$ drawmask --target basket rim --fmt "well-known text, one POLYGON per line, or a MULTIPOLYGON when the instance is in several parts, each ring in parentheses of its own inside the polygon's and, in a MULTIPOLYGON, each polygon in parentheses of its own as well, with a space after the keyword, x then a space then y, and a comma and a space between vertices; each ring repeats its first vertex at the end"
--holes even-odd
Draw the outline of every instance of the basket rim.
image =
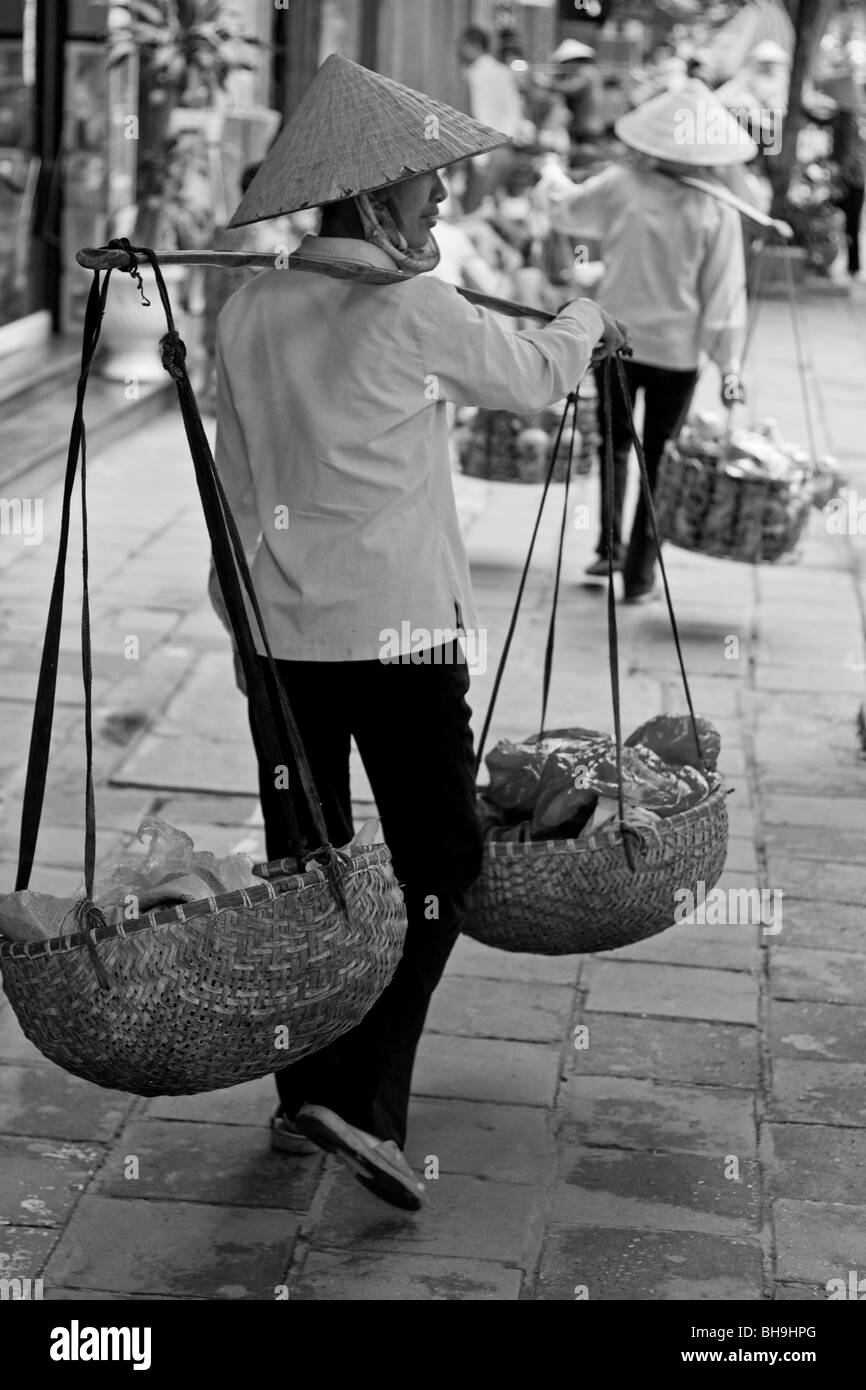
MULTIPOLYGON (((517 855, 542 858, 552 854, 589 854, 608 845, 623 845, 623 839, 618 824, 601 828, 584 837, 541 841, 507 842, 484 840, 484 852, 491 858, 512 858, 517 855)), ((727 796, 733 792, 735 788, 727 788, 721 774, 715 772, 708 774, 714 781, 709 794, 689 808, 668 817, 660 817, 654 828, 663 837, 667 828, 673 831, 724 803, 727 796)))
POLYGON ((676 468, 693 469, 734 488, 764 492, 774 492, 792 496, 802 493, 804 499, 814 493, 814 485, 811 478, 807 478, 804 484, 795 484, 792 480, 733 476, 718 464, 723 461, 684 453, 674 441, 669 441, 660 464, 659 479, 661 475, 662 464, 672 470, 676 468))
MULTIPOLYGON (((0 935, 0 960, 56 954, 80 948, 92 942, 126 938, 148 930, 189 923, 200 923, 206 918, 234 908, 249 908, 329 882, 324 868, 315 865, 303 874, 279 873, 254 886, 150 911, 128 922, 108 923, 87 932, 66 933, 39 941, 17 941, 0 935), (207 904, 207 911, 202 910, 202 904, 207 904)), ((391 863, 391 853, 383 843, 347 857, 352 865, 347 877, 353 877, 367 868, 391 863)), ((255 867, 288 862, 284 860, 263 861, 255 867)))

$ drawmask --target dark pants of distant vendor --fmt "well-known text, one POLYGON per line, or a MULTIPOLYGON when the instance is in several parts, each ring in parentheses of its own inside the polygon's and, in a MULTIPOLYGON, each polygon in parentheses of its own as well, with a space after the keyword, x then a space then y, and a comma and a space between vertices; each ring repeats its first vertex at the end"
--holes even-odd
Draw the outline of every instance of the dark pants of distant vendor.
MULTIPOLYGON (((617 374, 611 373, 611 415, 614 468, 613 545, 615 559, 623 559, 624 588, 627 595, 641 594, 652 588, 655 573, 656 547, 642 489, 640 493, 627 549, 622 543, 623 511, 632 441, 626 407, 617 374)), ((666 443, 671 438, 690 399, 697 377, 697 371, 668 369, 634 361, 623 363, 633 408, 639 389, 644 391, 644 420, 642 441, 650 484, 655 487, 659 463, 666 443)), ((608 520, 604 491, 606 460, 602 370, 595 372, 599 399, 599 424, 602 436, 601 473, 601 531, 597 553, 606 559, 608 552, 608 520)))
MULTIPOLYGON (((460 649, 452 644, 437 650, 442 660, 415 664, 369 660, 341 662, 279 661, 277 665, 309 760, 333 846, 343 846, 354 836, 349 775, 350 737, 354 739, 364 765, 407 908, 408 928, 404 951, 393 980, 360 1024, 325 1048, 275 1073, 283 1113, 291 1119, 304 1103, 327 1107, 355 1126, 404 1146, 413 1065, 429 1004, 464 921, 468 891, 481 869, 481 838, 475 809, 473 744, 467 700, 469 673, 460 649)), ((272 770, 257 749, 268 858, 283 858, 287 851, 272 770)), ((294 796, 301 832, 313 848, 318 844, 304 799, 295 789, 294 796)), ((290 786, 299 786, 290 763, 290 786)))

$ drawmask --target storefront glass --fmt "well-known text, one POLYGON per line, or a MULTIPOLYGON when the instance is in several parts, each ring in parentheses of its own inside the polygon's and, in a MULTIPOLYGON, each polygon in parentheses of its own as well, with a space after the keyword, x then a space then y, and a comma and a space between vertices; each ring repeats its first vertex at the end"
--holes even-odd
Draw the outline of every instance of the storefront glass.
POLYGON ((31 271, 31 242, 30 229, 39 170, 35 121, 35 5, 19 0, 0 0, 0 326, 38 309, 31 271))

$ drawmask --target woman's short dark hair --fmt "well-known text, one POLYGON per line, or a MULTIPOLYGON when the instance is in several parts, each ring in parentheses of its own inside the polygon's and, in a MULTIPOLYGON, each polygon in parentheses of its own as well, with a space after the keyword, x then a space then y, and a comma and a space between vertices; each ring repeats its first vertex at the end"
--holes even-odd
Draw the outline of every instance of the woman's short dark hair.
POLYGON ((363 240, 364 236, 363 225, 354 198, 347 198, 327 204, 323 207, 319 234, 324 236, 353 238, 363 240))

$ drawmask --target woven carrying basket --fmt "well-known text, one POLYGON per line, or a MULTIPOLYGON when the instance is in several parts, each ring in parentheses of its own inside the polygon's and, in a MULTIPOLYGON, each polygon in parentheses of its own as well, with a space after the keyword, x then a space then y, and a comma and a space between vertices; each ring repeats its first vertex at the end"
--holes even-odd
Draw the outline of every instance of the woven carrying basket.
POLYGON ((649 937, 671 926, 676 918, 675 889, 688 888, 695 894, 700 881, 707 891, 719 880, 726 859, 728 826, 725 789, 718 778, 711 795, 692 808, 657 822, 658 842, 647 836, 634 873, 628 866, 620 830, 605 828, 580 840, 553 840, 537 843, 485 843, 481 876, 475 885, 464 934, 503 950, 551 955, 607 951, 649 937))
POLYGON ((279 860, 265 868, 278 875, 257 887, 151 913, 123 926, 99 928, 92 934, 110 982, 108 991, 100 987, 83 933, 34 943, 0 942, 3 985, 26 1036, 48 1058, 88 1082, 141 1095, 189 1094, 230 1086, 274 1071, 328 1044, 359 1023, 391 979, 400 958, 406 925, 405 909, 386 846, 355 855, 343 880, 349 917, 336 906, 326 872, 318 867, 304 874, 280 874, 279 860))
MULTIPOLYGON (((457 449, 462 471, 470 476, 490 481, 535 484, 543 482, 546 477, 550 455, 545 459, 523 460, 517 442, 519 433, 525 428, 539 428, 549 434, 551 447, 554 439, 550 431, 550 411, 539 417, 519 417, 510 412, 480 409, 457 449)), ((553 482, 561 482, 565 480, 566 462, 561 455, 554 464, 553 482)))
MULTIPOLYGON (((612 950, 668 929, 676 921, 677 890, 688 888, 697 896, 699 882, 707 890, 719 880, 727 854, 728 824, 725 789, 719 775, 708 771, 710 795, 691 808, 638 829, 624 821, 623 787, 619 785, 620 821, 581 838, 535 842, 485 841, 481 874, 473 888, 463 933, 487 945, 508 951, 555 955, 612 950)), ((510 647, 552 473, 551 468, 540 504, 516 601, 480 739, 477 760, 478 770, 510 647)), ((544 730, 554 653, 554 632, 570 492, 566 483, 544 670, 540 728, 544 730)), ((616 608, 609 590, 608 629, 617 748, 621 746, 616 608)), ((629 405, 628 417, 651 522, 657 539, 654 508, 645 459, 629 405)), ((607 466, 604 477, 607 505, 609 551, 612 555, 612 506, 613 466, 610 427, 606 433, 607 466)), ((692 714, 691 700, 663 560, 658 553, 683 681, 692 714)), ((610 361, 604 366, 602 402, 607 420, 611 415, 610 361)), ((624 399, 628 401, 621 360, 615 360, 624 399)), ((693 716, 694 741, 701 746, 693 716)))
POLYGON ((658 525, 662 538, 679 547, 713 557, 752 563, 769 563, 795 556, 809 520, 812 501, 811 492, 779 481, 734 478, 717 467, 714 461, 686 455, 672 442, 660 462, 654 496, 658 525))
MULTIPOLYGON (((286 692, 279 681, 241 542, 203 430, 157 258, 151 250, 139 248, 151 261, 167 320, 162 360, 176 384, 218 577, 245 677, 253 726, 271 767, 294 759, 293 776, 309 810, 318 846, 312 850, 300 837, 293 793, 287 789, 279 810, 289 857, 258 866, 262 885, 147 914, 131 923, 109 924, 93 900, 96 836, 92 749, 92 702, 83 405, 88 372, 96 349, 110 279, 95 272, 85 316, 84 348, 67 463, 58 554, 36 699, 25 789, 16 893, 28 889, 40 824, 50 748, 72 492, 80 458, 82 517, 82 659, 85 693, 85 892, 75 908, 76 934, 52 935, 53 923, 44 921, 48 940, 24 943, 0 939, 0 963, 4 988, 27 1036, 50 1060, 93 1083, 142 1095, 187 1094, 222 1088, 274 1071, 328 1045, 359 1023, 393 977, 402 952, 407 924, 405 906, 385 845, 352 855, 331 845, 322 807, 286 692), (243 593, 251 603, 275 684, 270 691, 259 668, 243 593)), ((125 243, 135 274, 137 257, 125 243)))

